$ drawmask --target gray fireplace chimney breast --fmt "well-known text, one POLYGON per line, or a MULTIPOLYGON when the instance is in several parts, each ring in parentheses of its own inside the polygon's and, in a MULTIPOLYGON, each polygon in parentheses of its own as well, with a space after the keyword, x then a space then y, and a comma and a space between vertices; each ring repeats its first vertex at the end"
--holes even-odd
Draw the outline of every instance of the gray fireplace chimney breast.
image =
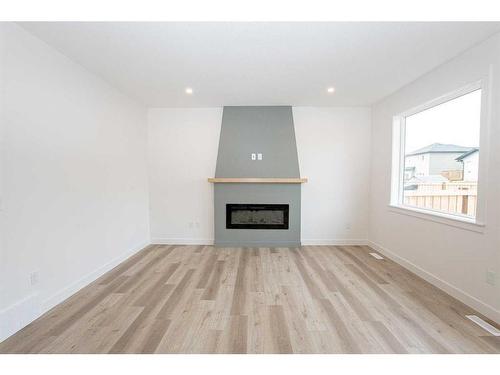
MULTIPOLYGON (((290 106, 247 106, 243 107, 224 107, 215 177, 227 177, 296 178, 300 176, 292 110, 290 106), (257 154, 262 154, 262 160, 258 160, 257 154), (256 155, 256 160, 252 160, 252 154, 256 155)), ((300 184, 215 184, 214 188, 215 244, 221 246, 300 246, 300 230, 301 188, 300 184), (289 229, 226 229, 226 204, 289 204, 289 229)))

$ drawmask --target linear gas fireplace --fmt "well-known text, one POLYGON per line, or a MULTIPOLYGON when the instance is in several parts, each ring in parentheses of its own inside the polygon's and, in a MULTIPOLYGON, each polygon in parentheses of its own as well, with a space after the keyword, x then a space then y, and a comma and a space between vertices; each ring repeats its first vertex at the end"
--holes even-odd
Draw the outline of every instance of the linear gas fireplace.
POLYGON ((289 229, 289 204, 226 204, 226 229, 284 229, 289 229))

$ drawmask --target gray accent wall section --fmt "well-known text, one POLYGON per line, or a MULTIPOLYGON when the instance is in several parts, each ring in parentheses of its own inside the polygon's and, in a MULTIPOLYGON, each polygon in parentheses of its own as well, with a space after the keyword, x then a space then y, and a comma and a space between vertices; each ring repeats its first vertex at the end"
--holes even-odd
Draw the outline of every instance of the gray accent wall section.
MULTIPOLYGON (((288 106, 262 107, 224 107, 215 177, 300 177, 292 109, 288 106), (263 153, 263 161, 251 160, 251 153, 263 153)), ((222 246, 300 246, 301 184, 215 184, 214 193, 215 245, 222 246), (289 204, 289 230, 237 229, 226 229, 226 204, 289 204)))
POLYGON ((214 212, 215 218, 215 244, 221 246, 300 246, 300 221, 301 203, 300 198, 301 194, 300 185, 288 184, 216 184, 215 191, 215 208, 214 212), (289 204, 289 230, 252 229, 226 229, 226 204, 232 204, 235 203, 289 204))
POLYGON ((215 177, 300 177, 292 110, 291 106, 253 106, 251 107, 224 107, 215 177), (252 153, 263 153, 263 161, 253 161, 250 157, 252 153))

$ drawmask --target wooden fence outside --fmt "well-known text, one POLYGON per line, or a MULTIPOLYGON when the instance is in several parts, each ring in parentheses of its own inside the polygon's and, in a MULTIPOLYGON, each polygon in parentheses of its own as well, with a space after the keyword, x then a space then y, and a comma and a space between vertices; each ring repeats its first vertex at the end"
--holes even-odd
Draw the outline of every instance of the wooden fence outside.
POLYGON ((477 199, 477 182, 449 182, 447 183, 417 184, 417 190, 404 190, 404 204, 410 206, 431 209, 447 213, 464 215, 474 217, 476 213, 477 199))

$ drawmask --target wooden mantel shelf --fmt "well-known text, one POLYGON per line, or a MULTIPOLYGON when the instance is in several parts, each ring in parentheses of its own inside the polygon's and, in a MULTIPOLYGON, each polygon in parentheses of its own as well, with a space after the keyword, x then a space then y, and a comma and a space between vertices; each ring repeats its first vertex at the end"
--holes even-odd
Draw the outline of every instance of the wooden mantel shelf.
POLYGON ((305 183, 309 180, 306 178, 208 178, 208 182, 213 183, 258 183, 279 184, 300 184, 305 183))

